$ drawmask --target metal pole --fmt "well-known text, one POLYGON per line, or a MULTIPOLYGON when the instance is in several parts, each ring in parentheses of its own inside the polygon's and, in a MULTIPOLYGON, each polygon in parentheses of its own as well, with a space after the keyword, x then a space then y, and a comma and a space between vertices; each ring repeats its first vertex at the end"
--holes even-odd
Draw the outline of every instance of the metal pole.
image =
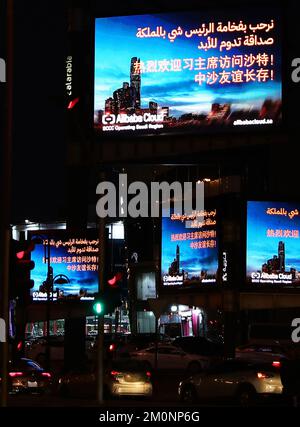
POLYGON ((158 321, 159 319, 157 313, 155 313, 155 361, 154 368, 155 366, 155 371, 157 374, 158 366, 158 321))
MULTIPOLYGON (((97 370, 96 374, 97 382, 97 401, 99 405, 103 405, 104 401, 104 392, 103 388, 104 378, 104 314, 100 313, 98 317, 98 334, 97 357, 97 370)), ((103 292, 104 287, 105 273, 105 242, 106 237, 105 228, 105 219, 100 217, 99 226, 99 258, 98 262, 99 280, 98 285, 99 295, 103 292)), ((104 181, 105 179, 105 175, 103 172, 101 175, 101 180, 104 181)))
POLYGON ((5 332, 4 330, 5 342, 0 344, 1 382, 1 407, 7 407, 8 385, 8 362, 9 354, 8 347, 9 325, 9 274, 10 220, 11 188, 11 162, 12 140, 13 118, 13 23, 13 0, 6 0, 7 26, 6 32, 7 36, 7 65, 6 74, 7 78, 6 89, 6 114, 5 121, 6 125, 3 145, 3 163, 2 168, 3 172, 2 179, 1 204, 2 208, 1 229, 1 239, 0 243, 1 247, 1 258, 2 264, 0 277, 1 317, 4 321, 5 332))
POLYGON ((1 407, 7 407, 8 389, 8 369, 9 351, 8 347, 9 327, 9 293, 8 289, 9 283, 9 256, 10 234, 9 230, 5 230, 2 243, 4 251, 3 257, 2 274, 2 290, 1 295, 2 301, 2 311, 1 316, 4 321, 5 331, 4 335, 5 339, 5 342, 1 343, 1 351, 0 355, 1 361, 1 379, 2 377, 1 386, 1 407))

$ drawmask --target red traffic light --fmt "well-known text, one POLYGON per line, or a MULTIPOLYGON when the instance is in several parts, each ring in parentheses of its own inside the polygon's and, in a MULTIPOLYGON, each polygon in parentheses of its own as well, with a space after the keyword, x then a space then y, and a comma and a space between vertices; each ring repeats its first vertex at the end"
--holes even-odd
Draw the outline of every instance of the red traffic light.
POLYGON ((16 257, 21 260, 22 259, 23 259, 26 253, 25 251, 21 251, 16 253, 16 257))
POLYGON ((75 99, 70 101, 67 108, 69 110, 74 108, 75 106, 79 101, 79 97, 75 98, 75 99))
POLYGON ((31 289, 34 285, 34 281, 30 279, 30 271, 35 267, 35 263, 31 259, 31 253, 34 249, 34 244, 32 241, 20 240, 22 241, 12 240, 11 247, 11 274, 13 286, 14 290, 13 293, 18 296, 20 295, 20 289, 31 289))
POLYGON ((123 273, 121 272, 117 272, 109 281, 108 279, 108 284, 111 286, 116 286, 119 281, 123 278, 123 273))
POLYGON ((34 250, 35 244, 34 246, 34 242, 30 241, 12 241, 14 242, 14 246, 15 254, 18 260, 21 260, 30 258, 30 253, 34 250))

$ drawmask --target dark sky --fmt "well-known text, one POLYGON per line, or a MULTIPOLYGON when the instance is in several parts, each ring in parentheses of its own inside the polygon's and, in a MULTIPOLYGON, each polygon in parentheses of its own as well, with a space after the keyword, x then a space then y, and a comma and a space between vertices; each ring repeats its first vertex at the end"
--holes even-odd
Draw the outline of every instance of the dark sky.
POLYGON ((66 49, 66 14, 63 0, 44 0, 24 1, 15 1, 15 43, 14 66, 15 70, 14 81, 14 138, 13 161, 13 191, 12 195, 13 211, 13 220, 18 221, 27 218, 34 220, 42 216, 49 217, 59 215, 64 205, 65 196, 64 169, 65 160, 64 95, 64 61, 66 49))
MULTIPOLYGON (((66 176, 66 114, 64 93, 65 63, 67 40, 67 0, 15 0, 15 4, 14 89, 14 128, 12 218, 13 223, 22 221, 26 218, 33 220, 59 219, 65 216, 67 195, 66 176)), ((299 127, 299 110, 300 84, 291 83, 291 59, 300 56, 300 34, 298 30, 298 0, 286 0, 284 3, 287 26, 284 31, 284 42, 285 46, 284 65, 284 103, 289 108, 289 136, 291 144, 300 139, 297 131, 299 127)), ((150 2, 129 1, 121 3, 106 3, 94 0, 102 16, 108 16, 113 14, 148 13, 155 7, 155 11, 174 9, 176 1, 171 4, 166 0, 157 0, 150 2)), ((188 0, 188 4, 181 4, 180 8, 199 8, 202 4, 208 7, 207 2, 188 0)), ((73 5, 87 4, 83 0, 73 1, 73 5)), ((224 1, 219 3, 224 7, 224 1)))

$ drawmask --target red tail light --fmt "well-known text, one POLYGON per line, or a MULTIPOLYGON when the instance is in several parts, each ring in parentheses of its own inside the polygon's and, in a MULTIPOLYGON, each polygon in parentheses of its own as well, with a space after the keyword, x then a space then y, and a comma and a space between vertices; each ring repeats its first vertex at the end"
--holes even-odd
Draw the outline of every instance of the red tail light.
POLYGON ((115 377, 119 375, 121 373, 117 371, 112 370, 114 371, 111 371, 110 375, 111 373, 111 376, 115 377))
POLYGON ((10 371, 9 376, 13 378, 22 376, 25 374, 22 372, 11 372, 10 371))
POLYGON ((149 371, 148 372, 147 370, 146 375, 149 379, 151 376, 151 372, 149 371))
POLYGON ((281 366, 281 362, 279 361, 273 361, 272 364, 273 367, 280 368, 281 366))
POLYGON ((113 344, 112 343, 109 347, 109 351, 114 351, 115 349, 115 345, 113 344))
POLYGON ((22 350, 23 345, 22 341, 19 341, 17 345, 17 350, 20 351, 22 350))
POLYGON ((51 374, 47 372, 42 372, 42 374, 41 375, 48 378, 51 378, 51 374))

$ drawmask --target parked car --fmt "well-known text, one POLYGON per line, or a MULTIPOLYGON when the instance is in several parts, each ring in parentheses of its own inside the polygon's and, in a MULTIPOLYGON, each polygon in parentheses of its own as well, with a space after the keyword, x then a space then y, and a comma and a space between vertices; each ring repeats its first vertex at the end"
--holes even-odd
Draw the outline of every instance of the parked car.
MULTIPOLYGON (((30 393, 43 393, 51 391, 52 381, 52 374, 42 368, 39 364, 34 361, 30 359, 25 358, 21 358, 15 362, 9 361, 9 374, 8 378, 9 382, 9 393, 14 394, 23 392, 30 393)), ((0 379, 0 385, 1 383, 1 377, 0 379)))
POLYGON ((180 400, 187 402, 194 403, 199 400, 208 400, 212 399, 215 402, 217 398, 234 400, 242 406, 248 406, 254 403, 259 396, 281 396, 283 387, 281 381, 279 366, 273 366, 271 363, 257 364, 245 360, 235 359, 225 361, 204 373, 194 375, 180 382, 178 391, 180 400))
POLYGON ((132 352, 138 351, 146 348, 155 344, 156 340, 160 343, 170 343, 170 338, 162 334, 148 333, 141 333, 139 334, 134 334, 126 335, 126 338, 112 342, 112 344, 116 343, 115 348, 117 355, 122 356, 128 355, 132 352))
POLYGON ((287 349, 279 345, 248 344, 249 345, 244 345, 237 348, 235 354, 237 358, 244 359, 255 362, 259 363, 260 362, 279 363, 281 359, 288 358, 287 349))
MULTIPOLYGON (((163 344, 158 344, 157 349, 157 368, 163 370, 184 370, 192 373, 199 372, 209 367, 211 362, 210 358, 206 356, 194 354, 190 354, 173 345, 163 344)), ((155 368, 156 352, 156 346, 151 346, 136 352, 130 353, 130 357, 147 362, 149 369, 153 370, 155 368)))
MULTIPOLYGON (((152 395, 152 390, 151 373, 147 370, 147 366, 143 363, 138 361, 126 359, 115 360, 107 361, 105 365, 104 386, 104 392, 106 397, 113 396, 139 396, 148 397, 152 395)), ((60 377, 58 381, 58 394, 65 396, 96 396, 96 375, 93 365, 82 372, 71 372, 60 377)))

